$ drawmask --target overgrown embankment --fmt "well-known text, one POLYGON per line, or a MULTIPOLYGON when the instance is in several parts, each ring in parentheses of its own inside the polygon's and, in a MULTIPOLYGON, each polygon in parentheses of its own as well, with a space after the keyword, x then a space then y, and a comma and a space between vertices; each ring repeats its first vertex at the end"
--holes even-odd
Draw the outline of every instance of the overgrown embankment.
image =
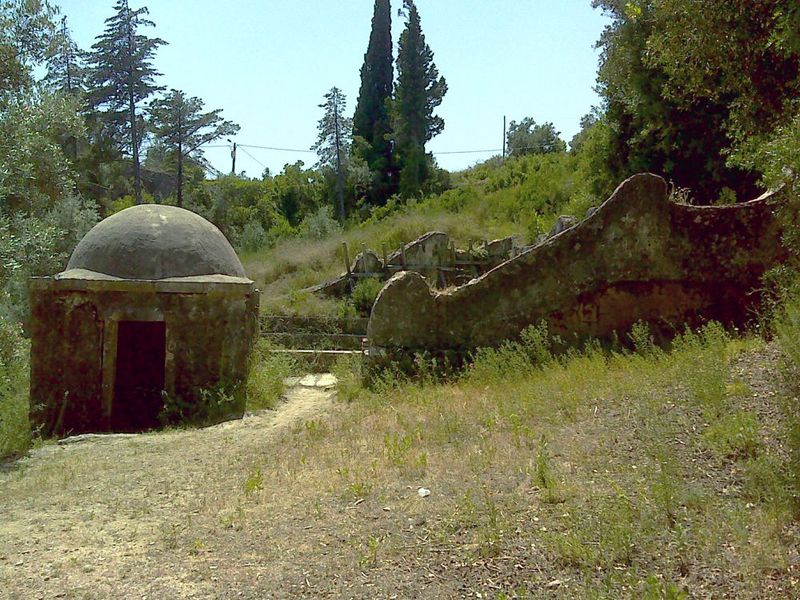
POLYGON ((312 316, 344 317, 353 316, 357 310, 354 303, 322 299, 301 290, 337 276, 344 271, 341 243, 346 241, 353 254, 360 251, 362 244, 379 252, 383 246, 392 251, 429 231, 444 231, 461 247, 466 248, 470 240, 486 240, 515 235, 520 244, 532 242, 538 235, 547 232, 560 214, 571 214, 582 218, 589 207, 600 203, 605 197, 593 192, 594 184, 588 175, 585 155, 564 153, 525 156, 481 164, 454 177, 454 188, 440 194, 403 202, 392 199, 386 206, 374 208, 366 220, 352 223, 342 231, 334 225, 302 227, 297 236, 281 240, 272 248, 243 255, 242 259, 249 276, 255 280, 262 292, 262 312, 312 316))

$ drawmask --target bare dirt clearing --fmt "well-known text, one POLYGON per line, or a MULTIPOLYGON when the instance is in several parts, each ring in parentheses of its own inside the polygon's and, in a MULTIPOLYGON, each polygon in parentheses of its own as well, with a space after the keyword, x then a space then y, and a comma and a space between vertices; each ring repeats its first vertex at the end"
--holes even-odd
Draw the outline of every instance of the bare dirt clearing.
MULTIPOLYGON (((235 518, 237 511, 230 501, 244 498, 243 485, 269 486, 269 482, 247 480, 253 463, 270 456, 276 440, 296 423, 315 418, 331 409, 334 392, 331 387, 308 387, 297 385, 288 392, 287 401, 278 408, 202 430, 179 430, 153 434, 114 436, 94 436, 71 443, 45 446, 0 472, 0 596, 14 598, 101 598, 106 597, 207 598, 234 594, 222 570, 234 573, 253 561, 252 557, 232 554, 217 555, 197 536, 185 548, 183 537, 197 521, 229 513, 235 518)), ((227 525, 236 528, 232 519, 227 525)))

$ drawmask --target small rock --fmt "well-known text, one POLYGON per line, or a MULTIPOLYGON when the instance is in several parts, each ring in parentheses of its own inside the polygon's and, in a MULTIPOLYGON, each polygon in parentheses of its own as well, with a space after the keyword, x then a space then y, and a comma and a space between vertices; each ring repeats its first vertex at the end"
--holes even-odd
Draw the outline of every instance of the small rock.
POLYGON ((431 492, 428 488, 420 487, 417 491, 418 495, 423 498, 430 496, 431 492))

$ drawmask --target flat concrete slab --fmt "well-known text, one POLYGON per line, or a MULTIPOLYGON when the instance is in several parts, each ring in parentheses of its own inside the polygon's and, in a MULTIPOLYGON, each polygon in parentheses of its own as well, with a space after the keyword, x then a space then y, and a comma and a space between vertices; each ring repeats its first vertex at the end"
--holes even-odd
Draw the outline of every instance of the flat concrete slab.
POLYGON ((332 373, 322 373, 318 374, 308 374, 302 377, 290 377, 285 379, 284 382, 287 387, 304 387, 324 389, 329 389, 335 387, 338 382, 337 378, 332 373))

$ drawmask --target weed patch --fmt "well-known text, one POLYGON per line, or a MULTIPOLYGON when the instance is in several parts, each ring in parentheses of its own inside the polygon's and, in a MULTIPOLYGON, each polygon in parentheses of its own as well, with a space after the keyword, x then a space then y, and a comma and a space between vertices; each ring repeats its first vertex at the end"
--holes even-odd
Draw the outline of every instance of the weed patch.
POLYGON ((0 458, 23 453, 31 446, 32 434, 29 419, 28 354, 28 344, 22 337, 20 329, 0 317, 0 458))
POLYGON ((255 411, 274 408, 278 400, 285 391, 284 379, 298 372, 298 367, 293 359, 289 355, 271 351, 275 349, 262 339, 257 342, 253 355, 247 387, 247 410, 255 411))

